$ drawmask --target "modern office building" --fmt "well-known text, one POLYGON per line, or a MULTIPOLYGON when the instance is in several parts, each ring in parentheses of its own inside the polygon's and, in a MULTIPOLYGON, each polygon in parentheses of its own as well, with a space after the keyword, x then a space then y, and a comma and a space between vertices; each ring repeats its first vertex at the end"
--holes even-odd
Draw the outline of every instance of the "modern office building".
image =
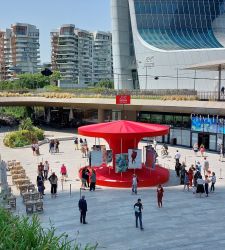
POLYGON ((120 89, 131 89, 135 88, 146 89, 186 89, 209 90, 216 90, 217 86, 217 72, 212 72, 189 70, 185 69, 193 65, 203 63, 210 61, 225 60, 225 0, 163 0, 111 0, 112 22, 112 34, 115 88, 120 89))
POLYGON ((40 62, 39 39, 39 31, 36 26, 24 23, 17 23, 10 26, 12 27, 1 33, 0 37, 1 35, 0 41, 1 45, 1 74, 3 79, 7 79, 12 77, 19 73, 34 73, 38 71, 38 66, 40 62))
POLYGON ((85 83, 93 83, 98 82, 105 79, 112 79, 112 52, 111 33, 101 32, 91 32, 75 28, 75 26, 71 24, 66 25, 62 25, 58 30, 51 32, 52 55, 51 57, 53 70, 60 70, 63 80, 67 80, 76 83, 84 84, 85 83))

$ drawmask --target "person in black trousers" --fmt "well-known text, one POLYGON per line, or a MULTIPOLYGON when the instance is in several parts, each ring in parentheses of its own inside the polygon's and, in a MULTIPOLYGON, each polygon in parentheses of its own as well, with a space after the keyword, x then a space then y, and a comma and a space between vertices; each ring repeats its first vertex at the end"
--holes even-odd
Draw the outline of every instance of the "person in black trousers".
POLYGON ((87 224, 86 219, 85 221, 86 217, 87 207, 87 203, 85 199, 85 196, 82 196, 82 197, 79 201, 78 205, 80 213, 80 223, 87 224))
POLYGON ((136 221, 136 228, 138 228, 138 220, 139 218, 140 225, 140 229, 143 230, 144 230, 142 223, 142 214, 143 206, 141 202, 141 201, 140 197, 137 201, 138 202, 134 204, 135 215, 136 221))

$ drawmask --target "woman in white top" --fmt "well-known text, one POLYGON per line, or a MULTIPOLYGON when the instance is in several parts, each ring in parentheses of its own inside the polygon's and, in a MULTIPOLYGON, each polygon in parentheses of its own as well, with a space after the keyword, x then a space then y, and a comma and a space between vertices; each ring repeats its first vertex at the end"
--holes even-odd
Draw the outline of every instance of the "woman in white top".
POLYGON ((200 195, 201 198, 201 194, 205 193, 204 187, 204 183, 205 183, 203 179, 202 180, 202 176, 199 176, 198 180, 197 178, 197 188, 196 193, 199 193, 200 195))
POLYGON ((49 165, 48 161, 45 161, 44 166, 44 179, 47 180, 48 179, 49 165))

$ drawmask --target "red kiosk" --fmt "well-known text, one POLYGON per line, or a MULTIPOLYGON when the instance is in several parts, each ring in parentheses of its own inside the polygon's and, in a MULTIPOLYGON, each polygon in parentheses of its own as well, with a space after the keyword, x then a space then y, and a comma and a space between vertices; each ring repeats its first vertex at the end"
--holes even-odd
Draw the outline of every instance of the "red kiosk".
POLYGON ((155 124, 149 124, 145 123, 135 122, 124 120, 117 121, 97 124, 84 126, 78 128, 78 134, 91 137, 104 138, 108 142, 109 146, 112 151, 113 155, 113 162, 112 166, 108 167, 105 163, 100 166, 92 166, 96 171, 97 181, 96 185, 104 186, 124 188, 131 187, 132 174, 133 176, 134 172, 138 177, 139 182, 138 183, 138 187, 148 187, 153 186, 164 183, 169 180, 169 171, 166 169, 158 165, 154 169, 148 168, 142 163, 142 169, 127 169, 127 171, 122 173, 116 173, 115 168, 116 163, 115 160, 115 154, 127 153, 129 149, 133 149, 138 148, 138 144, 142 138, 147 137, 153 137, 165 135, 169 133, 169 127, 161 125, 155 124))

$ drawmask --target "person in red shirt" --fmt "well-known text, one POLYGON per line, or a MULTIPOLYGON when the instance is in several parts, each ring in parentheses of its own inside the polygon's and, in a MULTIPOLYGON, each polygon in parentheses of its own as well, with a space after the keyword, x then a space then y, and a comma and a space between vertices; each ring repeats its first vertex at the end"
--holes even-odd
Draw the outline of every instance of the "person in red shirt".
POLYGON ((192 187, 193 179, 193 166, 194 168, 193 164, 189 169, 188 174, 189 182, 189 186, 192 187))
POLYGON ((60 174, 61 173, 62 177, 63 178, 61 179, 66 181, 67 169, 65 165, 63 164, 62 163, 60 174))
POLYGON ((157 196, 158 206, 159 208, 162 207, 162 201, 164 190, 162 186, 161 185, 160 183, 157 188, 157 196))

